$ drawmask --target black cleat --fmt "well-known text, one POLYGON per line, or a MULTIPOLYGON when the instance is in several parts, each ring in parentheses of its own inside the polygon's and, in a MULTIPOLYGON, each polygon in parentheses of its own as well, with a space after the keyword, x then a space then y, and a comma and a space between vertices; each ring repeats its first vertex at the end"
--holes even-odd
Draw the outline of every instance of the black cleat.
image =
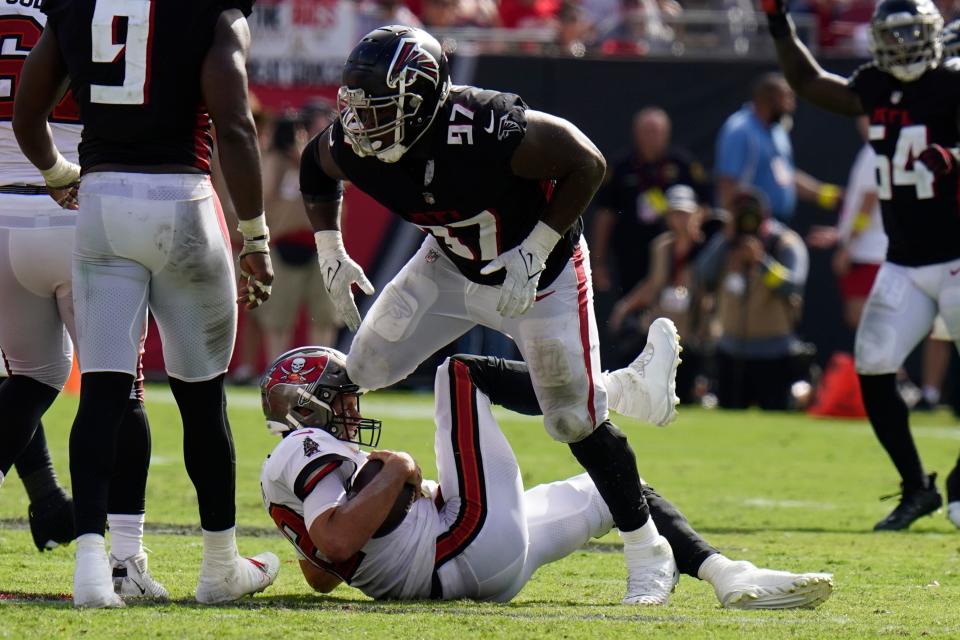
POLYGON ((67 544, 75 539, 75 529, 74 512, 72 499, 60 490, 35 503, 31 503, 29 507, 29 522, 32 536, 35 544, 40 552, 52 549, 61 544, 67 544))
POLYGON ((914 521, 925 515, 931 514, 942 506, 943 500, 935 485, 936 473, 932 473, 927 478, 927 487, 884 497, 883 499, 891 498, 900 495, 900 503, 889 515, 874 526, 874 531, 890 531, 907 529, 914 521))

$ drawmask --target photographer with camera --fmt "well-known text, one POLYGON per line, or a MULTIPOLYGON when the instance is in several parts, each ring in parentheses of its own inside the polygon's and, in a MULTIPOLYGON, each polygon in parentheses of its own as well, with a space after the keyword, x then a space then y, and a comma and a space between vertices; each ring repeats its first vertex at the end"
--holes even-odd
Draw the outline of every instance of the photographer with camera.
POLYGON ((792 381, 791 350, 796 341, 794 331, 800 315, 803 288, 808 274, 808 253, 800 236, 772 218, 767 200, 759 191, 741 187, 731 198, 729 216, 723 233, 715 236, 699 256, 695 271, 697 281, 705 290, 715 292, 720 336, 717 345, 717 393, 719 405, 724 408, 744 408, 755 404, 766 410, 787 410, 792 381))

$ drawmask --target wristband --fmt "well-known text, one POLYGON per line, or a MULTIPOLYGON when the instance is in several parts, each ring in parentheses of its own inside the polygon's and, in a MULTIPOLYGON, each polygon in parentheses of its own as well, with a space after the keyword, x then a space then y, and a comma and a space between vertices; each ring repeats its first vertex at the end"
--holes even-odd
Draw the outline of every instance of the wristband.
POLYGON ((248 254, 257 253, 269 253, 268 245, 270 237, 266 221, 265 211, 256 217, 251 219, 239 219, 238 229, 242 235, 244 242, 243 247, 240 253, 241 258, 248 254))
POLYGON ((838 186, 830 184, 822 184, 817 192, 816 199, 818 205, 824 209, 831 210, 835 208, 841 196, 841 191, 838 186))
POLYGON ((537 224, 530 233, 523 243, 529 250, 536 252, 538 256, 542 258, 544 262, 561 238, 561 234, 541 220, 537 224))
POLYGON ((58 150, 55 162, 51 167, 40 172, 47 186, 54 189, 63 188, 71 185, 77 182, 80 177, 80 165, 67 161, 58 150))
POLYGON ((789 280, 790 274, 789 270, 781 263, 770 257, 762 263, 766 271, 763 277, 764 284, 769 288, 775 289, 784 283, 789 280))
POLYGON ((341 231, 337 230, 324 230, 313 233, 317 250, 319 256, 328 255, 332 254, 337 255, 341 253, 346 254, 341 231))
POLYGON ((853 233, 858 234, 866 230, 871 225, 872 219, 872 213, 867 211, 863 211, 856 213, 853 219, 852 229, 853 233))

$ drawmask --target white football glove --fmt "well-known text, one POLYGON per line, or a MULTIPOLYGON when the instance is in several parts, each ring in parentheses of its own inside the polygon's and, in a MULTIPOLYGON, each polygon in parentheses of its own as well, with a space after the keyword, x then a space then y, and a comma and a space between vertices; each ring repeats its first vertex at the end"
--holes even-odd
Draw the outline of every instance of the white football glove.
POLYGON ((365 275, 361 267, 349 257, 344 247, 340 230, 316 231, 315 238, 322 279, 338 314, 350 331, 356 332, 360 325, 361 318, 352 294, 352 284, 357 283, 360 289, 369 296, 376 290, 365 275))
POLYGON ((497 307, 497 311, 504 317, 510 318, 517 317, 527 312, 534 302, 540 276, 545 267, 546 261, 561 235, 541 220, 521 244, 498 256, 479 271, 483 275, 488 275, 505 268, 506 273, 497 307))

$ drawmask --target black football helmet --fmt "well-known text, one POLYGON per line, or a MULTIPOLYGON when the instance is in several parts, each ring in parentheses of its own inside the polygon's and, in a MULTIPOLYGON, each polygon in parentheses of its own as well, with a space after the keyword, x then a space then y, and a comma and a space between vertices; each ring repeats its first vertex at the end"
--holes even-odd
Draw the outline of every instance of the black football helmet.
POLYGON ((316 428, 324 430, 340 440, 374 448, 379 443, 381 420, 336 415, 333 410, 333 402, 339 394, 360 394, 360 388, 349 380, 346 369, 346 356, 341 352, 328 347, 308 346, 293 349, 279 356, 269 367, 260 382, 262 407, 270 433, 282 435, 300 428, 316 428))
POLYGON ((941 34, 943 29, 943 19, 932 0, 880 0, 875 9, 870 26, 870 48, 878 68, 889 73, 899 80, 909 82, 916 80, 925 72, 939 64, 942 54, 941 34))
POLYGON ((949 58, 960 56, 960 19, 956 19, 947 24, 943 29, 942 40, 943 58, 949 58))
POLYGON ((367 34, 351 52, 344 66, 338 97, 341 124, 347 141, 354 152, 361 156, 374 156, 385 162, 396 162, 427 131, 448 95, 450 87, 449 64, 439 42, 423 30, 410 27, 394 25, 379 28, 367 34))

